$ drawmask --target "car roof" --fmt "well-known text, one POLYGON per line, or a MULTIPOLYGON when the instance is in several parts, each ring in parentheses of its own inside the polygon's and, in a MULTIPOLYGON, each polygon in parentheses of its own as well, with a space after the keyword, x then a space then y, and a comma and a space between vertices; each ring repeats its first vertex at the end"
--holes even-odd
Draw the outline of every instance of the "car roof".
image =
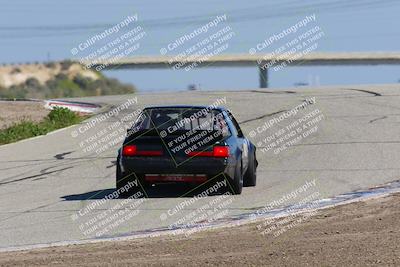
MULTIPOLYGON (((198 105, 165 105, 161 106, 151 106, 144 108, 145 110, 150 109, 162 109, 179 108, 196 109, 205 109, 210 108, 210 106, 198 105)), ((218 107, 213 107, 210 109, 222 111, 226 111, 226 109, 225 107, 217 106, 218 107)))

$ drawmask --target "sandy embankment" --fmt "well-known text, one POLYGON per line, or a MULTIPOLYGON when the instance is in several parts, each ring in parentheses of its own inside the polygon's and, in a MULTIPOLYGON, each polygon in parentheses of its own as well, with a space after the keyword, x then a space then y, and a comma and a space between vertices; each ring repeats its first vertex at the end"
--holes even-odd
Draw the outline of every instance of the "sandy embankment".
POLYGON ((14 123, 20 122, 21 120, 40 121, 50 112, 44 108, 42 102, 20 101, 0 101, 0 129, 6 128, 14 123))
POLYGON ((183 236, 171 236, 119 242, 112 242, 41 249, 29 251, 0 253, 0 266, 103 266, 152 265, 183 266, 223 265, 238 266, 248 265, 295 266, 355 266, 382 265, 400 266, 400 193, 388 197, 359 202, 320 211, 300 224, 276 237, 272 234, 262 235, 255 224, 196 233, 187 238, 183 236))

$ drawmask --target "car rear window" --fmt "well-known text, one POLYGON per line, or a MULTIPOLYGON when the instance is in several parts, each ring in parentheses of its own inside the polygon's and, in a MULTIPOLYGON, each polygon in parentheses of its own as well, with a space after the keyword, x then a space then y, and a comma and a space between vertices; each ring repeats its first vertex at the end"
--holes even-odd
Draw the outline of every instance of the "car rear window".
POLYGON ((171 133, 172 131, 181 130, 185 130, 189 131, 193 130, 222 131, 224 132, 229 131, 223 113, 218 110, 203 108, 205 109, 197 108, 152 108, 143 110, 132 127, 138 130, 149 130, 155 128, 164 130, 164 129, 171 133))

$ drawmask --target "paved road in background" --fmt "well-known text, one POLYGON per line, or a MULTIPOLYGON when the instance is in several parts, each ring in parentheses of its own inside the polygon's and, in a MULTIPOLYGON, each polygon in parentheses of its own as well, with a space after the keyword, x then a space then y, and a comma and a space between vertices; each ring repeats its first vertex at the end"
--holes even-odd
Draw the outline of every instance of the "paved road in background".
MULTIPOLYGON (((117 107, 128 100, 137 97, 137 103, 104 121, 92 125, 85 123, 44 136, 0 147, 0 248, 63 241, 93 238, 96 231, 91 234, 84 233, 93 218, 105 214, 109 217, 119 210, 124 210, 122 200, 113 200, 98 204, 101 198, 113 192, 115 188, 115 162, 118 144, 103 151, 88 150, 89 145, 94 145, 94 136, 103 134, 103 145, 115 137, 104 138, 112 132, 104 130, 117 126, 121 119, 126 119, 125 126, 133 122, 132 112, 145 106, 163 104, 197 104, 208 105, 226 97, 226 106, 233 112, 247 135, 270 120, 314 97, 316 102, 295 115, 288 118, 279 125, 250 139, 258 144, 258 183, 256 187, 245 188, 240 196, 236 196, 224 208, 224 216, 248 213, 286 195, 292 191, 315 179, 315 187, 308 189, 308 194, 316 191, 321 199, 350 191, 369 187, 400 179, 400 86, 375 86, 333 87, 305 89, 198 92, 149 93, 126 96, 110 96, 79 99, 83 101, 106 104, 110 107, 117 107), (262 139, 305 115, 318 109, 323 118, 318 124, 318 130, 276 155, 273 150, 261 152, 265 144, 259 143, 262 139), (87 214, 77 216, 80 210, 87 214), (95 203, 90 210, 86 208, 95 203)), ((184 199, 167 195, 141 200, 133 200, 132 217, 105 232, 104 236, 116 236, 138 231, 168 226, 218 197, 209 197, 177 209, 184 199)), ((295 204, 298 199, 290 199, 281 205, 295 204)))

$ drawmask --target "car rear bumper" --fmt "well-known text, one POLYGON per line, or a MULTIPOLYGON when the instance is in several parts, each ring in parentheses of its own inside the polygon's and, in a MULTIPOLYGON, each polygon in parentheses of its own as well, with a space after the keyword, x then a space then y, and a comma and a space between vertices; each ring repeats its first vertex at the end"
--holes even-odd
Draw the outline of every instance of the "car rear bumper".
MULTIPOLYGON (((123 173, 128 174, 134 173, 138 175, 151 174, 172 174, 207 175, 208 179, 212 178, 220 174, 231 176, 233 167, 229 164, 229 160, 225 158, 216 158, 198 157, 183 159, 177 159, 161 157, 125 157, 120 159, 119 164, 123 173)), ((183 183, 186 179, 182 179, 183 183)))
POLYGON ((178 182, 197 183, 202 183, 206 182, 209 177, 208 178, 206 174, 146 174, 142 177, 144 177, 144 181, 152 183, 165 182, 178 182))

